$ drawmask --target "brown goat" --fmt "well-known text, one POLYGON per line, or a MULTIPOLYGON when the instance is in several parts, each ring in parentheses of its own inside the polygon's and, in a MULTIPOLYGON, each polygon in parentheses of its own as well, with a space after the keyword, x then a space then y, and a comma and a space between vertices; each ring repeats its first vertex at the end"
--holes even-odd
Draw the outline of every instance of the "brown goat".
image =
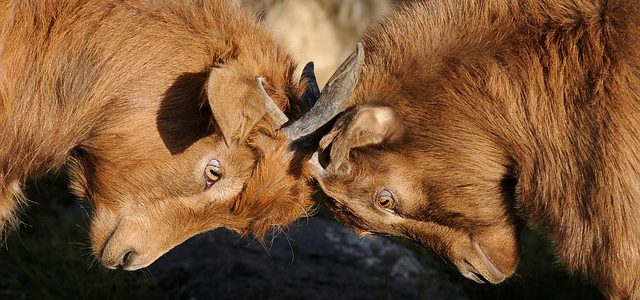
POLYGON ((479 1, 440 0, 407 6, 370 29, 364 38, 366 61, 359 82, 346 110, 320 144, 319 161, 323 167, 316 176, 338 218, 365 234, 369 232, 404 237, 431 248, 457 266, 461 273, 472 280, 499 283, 514 273, 520 251, 519 230, 525 222, 546 231, 555 244, 557 256, 571 271, 577 271, 597 284, 609 298, 640 298, 640 2, 623 0, 515 0, 479 1))
POLYGON ((162 254, 195 234, 222 226, 248 234, 264 235, 271 227, 287 224, 306 212, 310 204, 311 189, 307 186, 308 168, 291 162, 292 152, 276 118, 267 116, 269 98, 292 117, 299 116, 307 106, 301 97, 306 86, 294 80, 295 65, 264 29, 237 7, 221 0, 148 1, 72 0, 4 0, 0 5, 0 226, 16 224, 15 214, 20 202, 20 186, 26 179, 69 163, 73 190, 80 197, 89 199, 94 205, 91 233, 92 249, 107 267, 133 270, 147 266, 162 254))

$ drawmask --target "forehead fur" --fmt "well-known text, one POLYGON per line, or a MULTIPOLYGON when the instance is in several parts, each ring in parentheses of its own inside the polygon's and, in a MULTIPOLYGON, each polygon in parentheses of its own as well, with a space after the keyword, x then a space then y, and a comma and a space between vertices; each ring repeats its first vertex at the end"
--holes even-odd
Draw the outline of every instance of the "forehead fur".
POLYGON ((293 156, 286 139, 281 133, 276 133, 264 127, 261 134, 268 132, 269 140, 265 139, 265 136, 256 135, 250 145, 257 151, 258 160, 253 174, 247 182, 241 195, 234 203, 233 211, 238 215, 250 220, 246 227, 241 230, 246 234, 251 234, 261 238, 273 228, 286 225, 307 214, 312 203, 311 196, 313 191, 308 178, 311 178, 311 168, 306 162, 308 158, 300 156, 293 156))

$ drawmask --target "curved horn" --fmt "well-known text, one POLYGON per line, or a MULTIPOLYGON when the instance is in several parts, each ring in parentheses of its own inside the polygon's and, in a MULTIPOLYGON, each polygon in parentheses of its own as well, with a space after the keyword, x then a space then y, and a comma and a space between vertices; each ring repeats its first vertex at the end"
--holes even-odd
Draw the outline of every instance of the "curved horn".
POLYGON ((288 118, 283 112, 275 103, 272 98, 268 95, 265 89, 265 79, 262 77, 257 77, 256 80, 258 87, 260 95, 266 107, 267 113, 270 116, 281 126, 288 122, 288 118))
POLYGON ((346 109, 347 103, 354 91, 359 79, 361 71, 364 65, 364 50, 362 44, 358 42, 355 52, 350 55, 337 70, 329 80, 322 92, 320 97, 315 105, 300 119, 283 129, 290 141, 294 141, 309 135, 333 119, 333 118, 346 109))

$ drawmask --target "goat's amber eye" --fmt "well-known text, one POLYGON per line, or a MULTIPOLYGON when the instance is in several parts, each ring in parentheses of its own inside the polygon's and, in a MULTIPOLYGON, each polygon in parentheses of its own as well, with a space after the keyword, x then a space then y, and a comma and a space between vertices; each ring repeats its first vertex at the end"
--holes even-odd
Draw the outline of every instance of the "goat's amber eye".
POLYGON ((208 162, 208 163, 205 168, 205 175, 207 182, 207 188, 210 187, 216 182, 221 179, 221 178, 223 174, 223 168, 221 164, 218 160, 214 159, 213 159, 208 162))
POLYGON ((376 196, 375 201, 375 205, 380 208, 386 210, 392 211, 396 208, 397 202, 393 194, 389 191, 385 189, 385 190, 380 191, 376 196))

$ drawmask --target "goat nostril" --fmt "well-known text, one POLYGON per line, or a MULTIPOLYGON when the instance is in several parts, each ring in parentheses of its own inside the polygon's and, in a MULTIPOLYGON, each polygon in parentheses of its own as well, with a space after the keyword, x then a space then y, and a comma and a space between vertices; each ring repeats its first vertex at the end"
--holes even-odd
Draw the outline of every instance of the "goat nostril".
POLYGON ((125 268, 129 265, 132 259, 135 254, 134 250, 129 250, 123 255, 120 267, 125 268))

